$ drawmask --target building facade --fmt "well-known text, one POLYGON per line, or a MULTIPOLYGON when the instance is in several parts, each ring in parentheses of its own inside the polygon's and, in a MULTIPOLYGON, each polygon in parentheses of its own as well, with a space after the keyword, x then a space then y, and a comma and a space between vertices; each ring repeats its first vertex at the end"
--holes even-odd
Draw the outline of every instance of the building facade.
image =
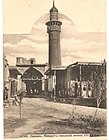
POLYGON ((21 75, 20 71, 18 70, 16 66, 9 66, 8 62, 5 56, 4 55, 3 62, 4 62, 3 65, 3 79, 4 83, 3 81, 4 86, 2 87, 4 87, 3 90, 3 96, 4 102, 6 102, 10 100, 13 96, 17 94, 18 88, 18 76, 21 75))
POLYGON ((44 73, 46 70, 47 64, 37 64, 35 58, 31 58, 28 60, 25 58, 21 57, 17 57, 16 60, 16 66, 20 71, 22 74, 19 78, 19 90, 22 89, 26 92, 26 96, 33 96, 44 93, 45 87, 45 77, 44 73))
POLYGON ((5 102, 10 96, 10 95, 9 92, 10 94, 9 87, 9 66, 8 62, 5 55, 4 57, 3 55, 3 98, 5 102))

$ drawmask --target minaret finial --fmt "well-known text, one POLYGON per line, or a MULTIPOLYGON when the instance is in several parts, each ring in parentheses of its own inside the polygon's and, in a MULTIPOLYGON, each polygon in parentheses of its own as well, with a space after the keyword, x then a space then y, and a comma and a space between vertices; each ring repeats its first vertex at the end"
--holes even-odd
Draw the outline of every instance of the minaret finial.
POLYGON ((53 7, 55 7, 55 1, 53 0, 53 7))

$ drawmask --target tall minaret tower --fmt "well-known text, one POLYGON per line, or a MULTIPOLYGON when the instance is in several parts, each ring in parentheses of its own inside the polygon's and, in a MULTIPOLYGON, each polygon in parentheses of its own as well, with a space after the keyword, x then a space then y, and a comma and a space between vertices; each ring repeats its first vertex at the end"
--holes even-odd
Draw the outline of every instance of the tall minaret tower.
POLYGON ((49 68, 58 67, 62 66, 61 65, 61 55, 60 40, 60 36, 62 21, 61 23, 58 19, 58 10, 55 6, 54 1, 53 2, 53 6, 50 10, 50 21, 49 21, 46 23, 47 27, 47 32, 49 35, 49 68))

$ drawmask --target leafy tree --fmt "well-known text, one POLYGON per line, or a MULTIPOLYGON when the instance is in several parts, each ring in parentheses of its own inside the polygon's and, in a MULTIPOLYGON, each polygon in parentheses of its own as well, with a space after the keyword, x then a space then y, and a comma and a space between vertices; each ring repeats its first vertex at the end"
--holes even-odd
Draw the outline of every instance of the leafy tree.
POLYGON ((96 100, 97 104, 97 107, 95 112, 93 120, 95 119, 97 114, 98 108, 99 108, 102 101, 106 99, 106 62, 105 61, 101 64, 103 65, 96 66, 93 70, 91 76, 92 88, 93 96, 96 100))

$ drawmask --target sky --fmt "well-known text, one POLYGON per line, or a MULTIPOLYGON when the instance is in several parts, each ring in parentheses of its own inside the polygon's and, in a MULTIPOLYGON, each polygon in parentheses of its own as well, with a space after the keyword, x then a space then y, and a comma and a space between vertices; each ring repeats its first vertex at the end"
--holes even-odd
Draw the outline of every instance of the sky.
MULTIPOLYGON (((58 9, 59 13, 59 20, 62 21, 61 42, 60 40, 61 46, 62 66, 66 66, 75 62, 80 61, 94 61, 99 62, 104 59, 106 59, 106 21, 105 0, 68 0, 63 2, 63 0, 55 0, 55 4, 58 9)), ((3 3, 3 22, 4 44, 4 52, 7 57, 8 61, 10 65, 15 65, 16 57, 25 57, 29 59, 31 57, 35 57, 37 63, 44 63, 48 62, 48 41, 47 28, 45 24, 49 19, 49 11, 52 6, 52 0, 46 0, 46 2, 43 0, 8 0, 10 1, 4 0, 3 3)))

